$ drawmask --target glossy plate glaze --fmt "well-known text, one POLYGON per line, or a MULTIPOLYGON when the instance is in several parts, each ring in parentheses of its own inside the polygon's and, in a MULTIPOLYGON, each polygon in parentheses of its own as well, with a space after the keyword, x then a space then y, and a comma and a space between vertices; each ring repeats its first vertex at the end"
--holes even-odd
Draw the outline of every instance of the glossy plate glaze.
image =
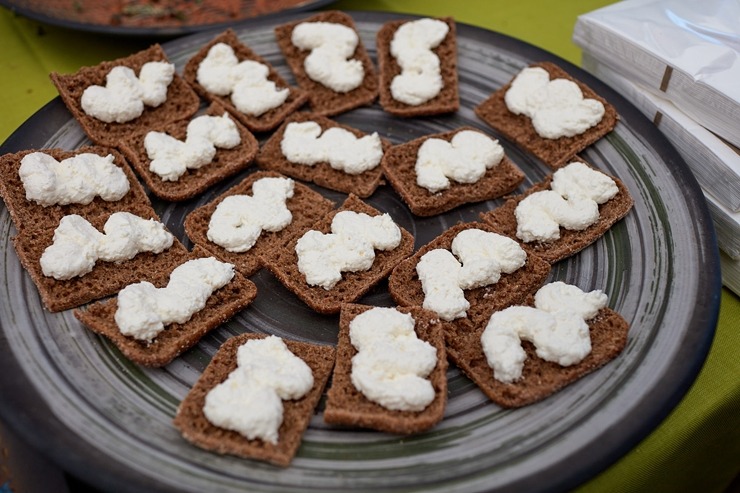
MULTIPOLYGON (((700 190, 685 164, 658 131, 631 104, 594 78, 555 56, 511 38, 470 26, 458 25, 461 110, 454 115, 420 119, 397 119, 372 106, 341 115, 337 120, 367 131, 377 131, 395 143, 469 124, 496 135, 472 113, 474 107, 531 61, 553 60, 613 103, 622 118, 615 131, 582 153, 589 162, 623 180, 635 198, 635 208, 597 243, 553 268, 551 277, 588 289, 603 289, 609 296, 609 304, 632 324, 627 348, 614 362, 540 403, 516 410, 504 410, 489 402, 477 388, 454 367, 449 370, 449 400, 444 420, 430 432, 414 436, 395 436, 369 431, 334 428, 323 423, 321 408, 313 418, 293 465, 285 470, 253 461, 207 453, 186 443, 170 423, 178 405, 224 339, 245 331, 271 333, 284 337, 329 344, 336 342, 337 318, 313 314, 266 271, 253 276, 260 292, 254 304, 164 369, 145 369, 129 362, 105 340, 84 329, 69 312, 49 315, 41 306, 36 289, 18 263, 9 238, 15 233, 5 208, 1 214, 0 299, 0 380, 2 417, 65 468, 104 489, 120 491, 422 491, 559 491, 580 484, 624 454, 659 423, 688 389, 706 356, 716 325, 720 288, 717 252, 710 218, 700 190)), ((6 142, 1 152, 48 147, 75 148, 88 142, 58 98, 39 111, 6 142)), ((415 235, 417 248, 456 222, 476 219, 478 212, 498 206, 499 200, 457 209, 436 218, 415 219, 390 187, 382 186, 368 201, 388 213, 415 235)), ((279 68, 282 75, 293 80, 274 41, 272 27, 294 16, 236 26, 241 39, 279 68)), ((172 231, 183 238, 182 222, 185 215, 242 178, 243 174, 190 202, 175 205, 155 201, 155 206, 172 231)), ((201 33, 165 44, 168 54, 179 67, 215 33, 201 33)), ((401 16, 378 13, 353 13, 363 41, 374 56, 374 34, 384 22, 401 16)), ((547 167, 503 141, 509 156, 528 175, 522 190, 548 173, 547 167)), ((391 304, 383 284, 361 301, 372 304, 391 304)), ((342 195, 324 192, 339 201, 342 195)))

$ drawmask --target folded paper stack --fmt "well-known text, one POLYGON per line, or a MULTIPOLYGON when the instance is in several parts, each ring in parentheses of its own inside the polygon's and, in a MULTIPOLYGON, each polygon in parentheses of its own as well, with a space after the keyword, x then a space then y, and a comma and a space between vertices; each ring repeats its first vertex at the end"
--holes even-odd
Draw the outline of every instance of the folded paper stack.
POLYGON ((674 0, 627 0, 580 16, 574 28, 573 41, 583 49, 583 67, 620 92, 654 122, 687 162, 703 191, 713 218, 722 255, 722 272, 724 285, 740 295, 740 149, 740 56, 740 25, 736 21, 740 16, 740 3, 715 0, 697 3, 674 0))

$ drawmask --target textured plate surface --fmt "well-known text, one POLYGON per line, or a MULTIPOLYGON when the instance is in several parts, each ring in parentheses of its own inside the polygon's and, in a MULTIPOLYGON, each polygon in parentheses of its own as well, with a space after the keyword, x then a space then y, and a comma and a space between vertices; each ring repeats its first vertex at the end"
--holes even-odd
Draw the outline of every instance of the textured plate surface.
MULTIPOLYGON (((66 468, 101 487, 118 491, 347 491, 525 491, 564 490, 581 483, 625 453, 660 422, 685 392, 705 359, 716 323, 720 288, 716 245, 709 216, 699 189, 685 164, 649 121, 618 94, 574 66, 532 46, 489 31, 460 24, 458 31, 461 107, 456 115, 412 120, 393 118, 374 106, 347 113, 336 119, 366 131, 376 131, 396 143, 469 125, 494 133, 473 114, 474 107, 531 61, 553 60, 617 106, 621 120, 615 131, 582 154, 590 163, 623 180, 636 200, 634 210, 597 243, 553 268, 552 277, 589 289, 604 289, 612 306, 632 325, 627 348, 618 359, 546 400, 519 410, 503 410, 489 402, 455 367, 449 371, 449 402, 443 422, 428 433, 406 437, 326 426, 318 409, 291 468, 281 469, 252 461, 215 455, 189 446, 170 424, 178 404, 224 339, 245 331, 265 332, 300 340, 334 344, 338 318, 315 315, 264 271, 252 277, 260 289, 254 304, 163 370, 144 369, 128 362, 109 343, 81 327, 70 313, 48 314, 42 308, 35 288, 20 266, 9 239, 14 232, 6 209, 1 209, 0 302, 0 380, 2 417, 66 468)), ((44 147, 76 148, 88 141, 58 98, 39 111, 6 142, 1 152, 44 147)), ((383 186, 368 201, 388 213, 415 235, 417 248, 457 221, 477 219, 477 212, 495 207, 498 201, 462 207, 438 217, 415 219, 388 185, 383 186)), ((282 75, 292 80, 273 39, 274 20, 236 26, 241 39, 279 68, 282 75)), ((242 178, 243 174, 196 199, 179 205, 154 203, 166 223, 181 238, 184 215, 242 178)), ((199 33, 164 45, 172 60, 180 67, 214 33, 199 33)), ((354 13, 365 46, 374 57, 374 34, 384 22, 400 17, 379 13, 354 13)), ((528 175, 522 189, 549 172, 542 164, 503 141, 509 157, 528 175)), ((361 300, 371 304, 391 304, 384 285, 361 300)), ((338 201, 342 195, 324 192, 338 201)))

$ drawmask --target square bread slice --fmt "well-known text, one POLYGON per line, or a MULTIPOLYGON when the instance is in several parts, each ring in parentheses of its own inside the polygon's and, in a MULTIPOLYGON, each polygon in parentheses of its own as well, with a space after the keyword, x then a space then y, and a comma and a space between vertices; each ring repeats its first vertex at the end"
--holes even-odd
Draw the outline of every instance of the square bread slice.
MULTIPOLYGON (((325 188, 346 193, 351 193, 363 198, 370 197, 382 182, 383 176, 383 171, 380 164, 376 167, 356 175, 352 175, 331 167, 329 163, 318 163, 312 166, 290 162, 282 153, 281 144, 286 128, 290 123, 311 121, 315 122, 322 128, 322 132, 334 127, 341 128, 350 132, 358 138, 368 135, 357 129, 336 122, 328 118, 316 114, 304 112, 297 112, 289 117, 281 126, 262 146, 256 158, 257 165, 261 168, 275 171, 294 178, 314 183, 325 188)), ((381 139, 384 152, 391 148, 391 142, 381 139)))
POLYGON ((206 44, 187 62, 183 72, 184 79, 205 99, 212 102, 216 102, 226 109, 245 126, 253 132, 266 132, 274 129, 289 115, 305 104, 309 96, 301 89, 290 86, 268 61, 261 57, 241 41, 232 29, 228 29, 214 38, 206 44), (268 79, 274 83, 278 89, 289 89, 288 99, 281 105, 257 116, 241 112, 233 103, 230 96, 221 96, 208 92, 197 80, 197 72, 201 63, 206 57, 210 49, 218 43, 224 43, 232 48, 239 62, 249 60, 263 64, 269 68, 268 79))
POLYGON ((411 314, 415 321, 415 331, 418 338, 434 346, 437 351, 438 362, 428 378, 431 382, 435 392, 434 400, 422 411, 406 411, 390 410, 366 398, 353 384, 351 379, 352 359, 358 352, 349 339, 349 325, 355 317, 375 307, 356 304, 345 304, 341 310, 337 349, 337 358, 324 412, 324 419, 327 423, 347 426, 368 428, 391 433, 404 434, 416 433, 429 429, 442 420, 447 400, 447 363, 443 327, 444 323, 432 312, 416 307, 396 308, 399 312, 411 314))
POLYGON ((200 100, 188 83, 176 74, 168 87, 166 101, 157 107, 146 106, 141 116, 125 123, 107 123, 85 113, 81 105, 81 97, 86 88, 92 85, 105 86, 107 73, 116 66, 130 67, 137 75, 144 64, 151 61, 168 61, 166 54, 159 44, 154 44, 148 48, 127 57, 111 61, 105 61, 95 66, 82 68, 73 74, 60 74, 52 71, 50 77, 66 106, 93 142, 101 145, 116 146, 123 140, 143 131, 161 128, 170 122, 188 117, 196 113, 200 105, 200 100))
MULTIPOLYGON (((253 301, 257 293, 256 285, 236 272, 229 284, 215 291, 208 299, 204 308, 183 324, 174 323, 168 325, 149 343, 122 334, 114 318, 118 307, 117 298, 111 298, 74 311, 75 317, 92 331, 109 339, 128 359, 143 366, 156 367, 164 366, 197 343, 204 335, 227 321, 253 301)), ((209 257, 207 252, 195 249, 191 254, 182 257, 176 262, 162 262, 158 268, 166 274, 153 283, 160 288, 166 286, 172 271, 186 261, 201 257, 209 257)), ((141 280, 137 280, 128 284, 132 284, 141 280)))
MULTIPOLYGON (((283 285, 316 312, 324 314, 339 313, 342 304, 356 301, 389 274, 396 265, 412 253, 414 246, 414 237, 407 231, 400 227, 402 236, 400 245, 392 250, 384 251, 376 250, 374 262, 369 270, 354 272, 344 272, 340 281, 331 289, 327 290, 320 286, 312 286, 307 283, 304 275, 298 269, 298 259, 295 249, 296 243, 305 232, 298 234, 283 246, 260 256, 264 264, 283 285)), ((383 214, 354 195, 350 195, 341 206, 307 229, 316 230, 326 234, 330 232, 332 220, 338 212, 347 210, 374 216, 383 214)))
POLYGON ((524 173, 506 156, 496 165, 486 171, 484 175, 475 183, 461 183, 451 180, 449 189, 432 192, 417 184, 417 175, 415 168, 419 149, 427 140, 433 138, 449 141, 458 133, 467 130, 480 131, 471 127, 464 127, 454 131, 426 136, 390 148, 384 155, 381 165, 386 178, 416 216, 432 216, 451 210, 460 205, 498 198, 514 191, 524 180, 524 173))
POLYGON ((266 177, 283 177, 279 173, 267 171, 259 171, 249 175, 238 184, 229 189, 209 203, 190 212, 185 219, 185 232, 190 240, 221 260, 234 264, 242 275, 250 276, 262 268, 261 255, 268 256, 280 246, 309 227, 330 212, 334 207, 334 203, 303 184, 294 183, 294 195, 286 203, 293 216, 291 223, 280 231, 274 232, 263 231, 252 248, 244 252, 231 252, 209 240, 207 234, 211 217, 220 203, 228 196, 239 195, 251 195, 253 182, 266 177))
POLYGON ((558 66, 550 62, 542 62, 531 65, 534 67, 540 67, 546 70, 550 75, 550 80, 560 78, 574 81, 580 88, 584 97, 601 101, 605 108, 605 114, 599 123, 579 135, 550 139, 540 137, 535 130, 528 116, 515 114, 509 111, 504 99, 506 93, 511 85, 511 81, 501 88, 493 93, 484 101, 475 108, 476 115, 508 139, 514 142, 522 149, 534 155, 550 167, 557 168, 563 165, 581 151, 607 134, 617 125, 618 115, 615 108, 604 99, 583 83, 575 79, 558 66))
MULTIPOLYGON (((144 145, 147 132, 138 134, 120 144, 121 150, 152 193, 158 197, 170 201, 182 201, 196 196, 215 184, 243 170, 251 164, 259 149, 259 143, 249 130, 231 116, 229 116, 235 124, 240 137, 240 144, 230 149, 216 147, 216 153, 212 161, 197 169, 189 169, 175 181, 166 181, 149 169, 151 161, 144 145)), ((187 128, 192 118, 171 123, 159 131, 166 133, 183 142, 187 136, 187 128)), ((205 115, 219 117, 229 113, 217 103, 213 103, 205 110, 205 115)))
POLYGON ((411 21, 403 20, 388 21, 380 28, 376 36, 376 41, 379 77, 379 100, 382 107, 388 113, 402 117, 413 117, 448 113, 458 111, 460 103, 459 99, 457 59, 456 26, 453 17, 439 18, 449 26, 449 32, 442 42, 431 51, 439 58, 441 75, 443 82, 442 90, 437 96, 419 105, 410 105, 392 98, 391 85, 394 78, 401 73, 401 69, 396 59, 391 53, 390 47, 394 36, 400 26, 411 21))
MULTIPOLYGON (((605 203, 598 206, 600 217, 596 223, 580 231, 570 230, 560 227, 560 239, 547 242, 535 242, 525 243, 516 236, 517 224, 515 213, 517 205, 526 197, 538 191, 549 190, 552 179, 552 173, 541 182, 535 184, 522 194, 510 197, 502 205, 497 208, 480 214, 481 219, 492 226, 501 233, 519 242, 527 250, 535 253, 552 264, 575 254, 594 242, 608 231, 613 225, 626 216, 635 202, 623 182, 616 177, 611 176, 618 188, 617 195, 605 203)), ((574 160, 585 162, 579 158, 574 160)))
POLYGON ((268 337, 262 334, 245 333, 234 337, 223 343, 201 376, 180 405, 174 420, 174 425, 187 441, 201 448, 221 454, 228 454, 267 462, 284 467, 289 466, 301 443, 303 435, 319 402, 335 361, 335 347, 288 340, 283 340, 290 351, 307 363, 313 373, 314 385, 307 395, 299 399, 283 401, 283 421, 279 429, 278 443, 274 445, 259 439, 250 440, 237 432, 217 427, 208 421, 203 411, 206 396, 210 390, 225 380, 237 366, 237 349, 249 340, 268 337))
MULTIPOLYGON (((487 324, 487 320, 472 327, 466 323, 457 323, 447 324, 444 329, 448 355, 451 361, 457 366, 495 403, 506 408, 522 407, 545 398, 602 366, 616 357, 626 347, 629 325, 621 315, 608 308, 602 308, 595 317, 587 321, 590 331, 592 350, 580 363, 565 367, 539 358, 536 354, 534 345, 527 341, 523 341, 522 345, 526 353, 522 377, 513 383, 504 383, 494 378, 492 369, 488 364, 481 342, 481 336, 487 324)), ((534 299, 530 298, 525 304, 532 305, 534 299)))
MULTIPOLYGON (((476 325, 489 318, 492 313, 522 301, 529 295, 539 289, 549 276, 551 268, 549 263, 538 256, 527 252, 527 259, 525 265, 510 274, 502 273, 498 282, 491 285, 465 290, 465 297, 470 305, 465 318, 455 320, 458 325, 476 325)), ((425 295, 416 268, 422 256, 434 249, 450 249, 453 240, 462 230, 477 229, 488 232, 502 234, 487 224, 472 222, 458 224, 450 228, 422 247, 412 256, 398 264, 393 270, 389 278, 389 292, 399 306, 423 306, 425 295)))
POLYGON ((279 25, 274 29, 277 42, 287 62, 297 81, 298 85, 308 93, 309 103, 313 112, 326 116, 336 115, 361 106, 370 105, 378 95, 378 78, 373 63, 360 39, 354 53, 351 58, 361 61, 364 71, 364 78, 362 84, 358 87, 345 93, 337 92, 309 78, 304 68, 304 62, 310 51, 302 50, 294 45, 291 40, 293 29, 299 24, 306 22, 322 22, 342 24, 357 31, 355 24, 350 15, 339 11, 325 11, 301 20, 279 25))
MULTIPOLYGON (((86 274, 66 280, 59 280, 44 275, 39 261, 46 248, 52 244, 56 227, 52 228, 32 228, 28 227, 19 231, 12 241, 21 264, 27 271, 37 288, 46 309, 52 312, 56 312, 76 307, 91 301, 112 295, 130 283, 146 280, 155 283, 165 279, 169 276, 170 266, 177 265, 187 258, 188 251, 176 237, 172 246, 158 254, 147 252, 139 253, 131 259, 120 262, 97 261, 92 271, 86 274)), ((149 206, 142 205, 138 210, 132 209, 128 211, 142 218, 160 220, 155 211, 149 206)), ((102 231, 103 225, 113 212, 85 217, 98 231, 102 231)))
POLYGON ((119 211, 128 211, 133 213, 144 210, 149 211, 151 207, 149 198, 122 154, 112 148, 96 146, 84 146, 76 150, 50 149, 27 150, 0 156, 0 194, 5 202, 15 226, 19 230, 29 227, 36 229, 55 229, 64 215, 76 214, 87 218, 99 215, 107 215, 119 211), (58 161, 62 161, 80 154, 90 153, 105 157, 111 154, 114 158, 114 164, 122 169, 129 181, 129 191, 118 201, 106 201, 97 196, 88 204, 76 204, 44 206, 27 199, 24 185, 19 175, 22 159, 30 153, 41 152, 52 157, 58 161))

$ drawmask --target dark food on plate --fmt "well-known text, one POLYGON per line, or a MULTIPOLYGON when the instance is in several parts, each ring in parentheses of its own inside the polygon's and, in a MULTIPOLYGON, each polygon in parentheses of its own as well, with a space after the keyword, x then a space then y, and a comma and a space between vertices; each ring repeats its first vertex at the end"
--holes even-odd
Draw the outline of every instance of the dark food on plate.
MULTIPOLYGON (((184 174, 174 181, 167 181, 150 170, 151 159, 144 144, 147 133, 138 133, 130 139, 120 143, 120 148, 150 191, 159 198, 171 201, 182 201, 199 195, 213 185, 247 168, 252 162, 257 153, 259 146, 257 139, 238 120, 234 122, 240 138, 239 144, 232 148, 216 148, 216 153, 212 160, 199 168, 186 170, 184 174)), ((187 138, 187 128, 192 119, 174 121, 160 131, 182 141, 187 138)), ((212 103, 204 114, 209 116, 220 117, 226 114, 226 110, 217 103, 212 103)))
POLYGON ((199 379, 179 406, 174 422, 175 427, 181 432, 185 439, 202 448, 223 454, 229 454, 266 461, 279 466, 288 467, 301 443, 303 434, 320 399, 335 362, 335 347, 288 340, 284 341, 291 352, 305 361, 311 369, 314 377, 314 386, 308 394, 297 400, 283 400, 283 421, 279 431, 278 443, 274 445, 261 439, 250 440, 237 432, 217 427, 206 418, 203 409, 207 393, 214 387, 226 379, 230 372, 237 368, 236 355, 238 348, 249 340, 266 337, 260 334, 245 333, 231 338, 223 343, 199 379))
POLYGON ((476 115, 507 138, 515 143, 524 150, 534 155, 552 168, 556 168, 564 164, 578 153, 610 132, 617 124, 618 116, 615 108, 604 99, 583 83, 576 80, 558 66, 550 62, 541 62, 531 66, 544 68, 550 75, 550 81, 557 78, 574 81, 581 90, 583 97, 600 101, 604 106, 605 112, 600 122, 582 133, 574 136, 551 139, 540 137, 534 128, 529 117, 524 115, 517 115, 509 111, 504 99, 507 91, 511 86, 510 82, 492 94, 475 108, 476 115))
POLYGON ((263 231, 254 246, 245 252, 231 252, 209 240, 207 235, 211 216, 218 206, 226 197, 234 195, 251 195, 252 186, 255 181, 265 177, 279 177, 283 175, 270 171, 259 171, 253 173, 209 203, 194 210, 187 215, 185 221, 185 232, 190 240, 222 260, 234 264, 243 276, 250 276, 257 272, 263 265, 260 255, 265 255, 307 228, 323 217, 333 209, 334 204, 317 192, 298 182, 294 183, 294 196, 287 201, 287 206, 292 214, 292 221, 286 228, 276 232, 263 231))
POLYGON ((403 117, 412 117, 433 115, 453 112, 458 110, 460 105, 458 84, 457 59, 456 26, 453 18, 448 17, 439 20, 444 21, 449 26, 449 32, 442 42, 431 51, 439 58, 441 75, 443 84, 439 94, 426 102, 416 105, 411 105, 395 100, 392 95, 390 87, 394 77, 401 72, 400 66, 391 52, 391 44, 394 34, 400 26, 409 21, 392 21, 383 25, 377 34, 376 41, 380 86, 379 92, 380 104, 386 112, 403 117))
POLYGON ((332 378, 332 383, 328 391, 324 419, 327 423, 348 426, 356 426, 394 433, 407 434, 420 432, 430 428, 442 420, 447 399, 447 360, 442 329, 443 323, 430 312, 417 307, 398 308, 399 312, 411 314, 415 321, 414 329, 420 339, 429 343, 436 348, 439 361, 429 377, 435 392, 434 400, 422 411, 408 411, 390 410, 379 404, 369 400, 353 384, 351 378, 353 356, 357 354, 357 350, 351 343, 349 333, 349 325, 356 316, 374 307, 365 305, 347 304, 342 307, 340 318, 337 351, 337 360, 332 378))
MULTIPOLYGON (((73 312, 84 325, 111 340, 128 359, 145 366, 164 366, 252 302, 257 295, 256 285, 246 278, 264 267, 316 313, 329 315, 340 313, 338 348, 286 340, 286 345, 312 368, 316 382, 307 397, 285 402, 285 416, 277 446, 211 425, 203 414, 204 395, 234 370, 237 346, 263 335, 241 334, 224 343, 179 408, 174 423, 188 441, 207 450, 263 460, 285 467, 291 463, 338 357, 324 415, 327 423, 371 428, 396 433, 417 433, 440 422, 445 410, 447 356, 497 404, 516 408, 542 399, 616 357, 626 345, 628 323, 607 307, 589 322, 594 349, 581 363, 565 368, 536 358, 532 346, 524 343, 528 356, 523 378, 510 385, 496 381, 481 348, 480 336, 491 314, 514 304, 526 304, 551 273, 551 263, 570 256, 600 237, 632 208, 633 200, 622 182, 615 178, 619 194, 601 207, 601 220, 583 232, 563 232, 561 240, 547 244, 523 244, 527 262, 512 274, 503 274, 497 283, 465 291, 470 307, 465 316, 448 323, 421 307, 425 296, 415 267, 424 254, 434 249, 449 249, 457 233, 472 228, 515 238, 514 208, 526 195, 549 187, 550 177, 518 196, 510 196, 526 177, 506 155, 476 183, 453 183, 446 189, 432 193, 417 185, 414 166, 419 148, 432 136, 447 141, 468 127, 424 137, 394 146, 382 138, 382 165, 352 176, 323 162, 310 166, 288 162, 280 146, 288 124, 314 121, 325 131, 341 128, 360 138, 366 133, 326 118, 375 102, 380 88, 380 106, 394 118, 449 113, 459 108, 455 22, 445 17, 450 33, 434 51, 440 57, 444 87, 438 96, 419 106, 403 105, 389 97, 388 85, 399 69, 389 51, 390 39, 403 21, 386 23, 377 34, 380 79, 361 41, 353 54, 365 70, 361 85, 342 94, 307 77, 303 65, 308 53, 292 44, 291 32, 303 22, 333 22, 357 30, 351 16, 334 10, 275 27, 276 40, 301 89, 292 88, 270 65, 240 41, 234 30, 227 30, 203 46, 186 64, 183 78, 175 74, 162 105, 145 108, 141 116, 124 123, 106 123, 83 112, 79 98, 88 85, 105 85, 106 76, 114 66, 124 65, 138 72, 146 61, 167 61, 159 44, 125 58, 83 68, 71 75, 50 74, 65 104, 92 141, 108 147, 83 147, 79 151, 47 150, 58 160, 83 151, 112 156, 131 182, 131 190, 120 201, 109 203, 96 198, 91 204, 43 207, 28 201, 18 177, 19 161, 28 151, 0 157, 0 190, 19 234, 12 240, 22 264, 36 284, 44 304, 50 311, 64 310, 114 293, 127 285, 144 279, 163 287, 173 269, 190 258, 214 256, 235 265, 238 272, 229 284, 210 295, 206 308, 182 324, 171 324, 148 343, 122 335, 115 322, 116 298, 98 302, 73 312), (98 229, 114 211, 123 210, 158 219, 147 195, 119 150, 128 158, 152 194, 170 202, 196 198, 213 184, 243 171, 254 161, 263 171, 253 172, 209 203, 194 209, 185 219, 185 232, 195 246, 191 253, 179 240, 161 254, 144 253, 120 264, 99 263, 90 274, 62 282, 41 275, 38 260, 63 215, 75 213, 85 216, 98 229), (440 359, 430 378, 437 394, 427 409, 417 412, 391 412, 365 398, 350 382, 351 358, 356 351, 349 340, 349 321, 371 307, 353 303, 388 277, 387 290, 403 312, 414 314, 418 335, 435 346, 440 359), (434 216, 465 204, 506 197, 503 205, 480 216, 485 222, 455 224, 414 253, 414 236, 399 226, 401 243, 391 250, 377 250, 370 270, 343 273, 332 288, 309 284, 298 266, 297 243, 307 230, 329 233, 333 218, 343 210, 378 216, 384 213, 359 198, 370 198, 386 178, 416 216, 434 216), (294 196, 285 201, 294 221, 281 232, 264 233, 246 253, 230 252, 207 239, 208 222, 219 203, 233 194, 250 194, 256 179, 285 175, 308 183, 295 183, 294 196), (184 139, 186 125, 199 109, 199 95, 211 104, 206 113, 218 117, 228 112, 236 120, 242 143, 232 150, 218 150, 215 162, 187 172, 178 181, 166 182, 151 173, 142 139, 153 129, 184 139), (291 91, 285 104, 256 118, 239 112, 228 96, 211 95, 197 81, 198 66, 215 43, 229 44, 239 61, 250 60, 268 64, 268 80, 291 91), (315 189, 319 186, 349 195, 339 208, 315 189), (253 132, 271 132, 260 149, 253 132), (297 111, 307 101, 312 113, 297 111)), ((555 169, 613 129, 618 119, 615 109, 582 83, 575 81, 586 96, 603 102, 607 112, 601 122, 580 136, 555 139, 539 138, 527 117, 511 114, 503 100, 508 85, 495 92, 476 108, 476 114, 500 133, 555 169)), ((106 22, 123 25, 129 22, 201 22, 216 12, 232 20, 244 15, 242 2, 127 1, 107 13, 106 22)), ((73 2, 78 15, 97 13, 106 3, 73 2)), ((573 80, 567 73, 550 62, 538 64, 552 76, 573 80)), ((297 3, 256 1, 255 13, 297 3)))
POLYGON ((361 62, 364 73, 364 77, 360 86, 352 90, 343 93, 337 92, 310 78, 305 71, 304 62, 310 51, 302 50, 292 44, 291 37, 292 33, 296 26, 305 22, 323 22, 340 24, 357 31, 354 22, 348 14, 337 11, 326 11, 301 20, 277 26, 275 32, 278 44, 284 55, 286 60, 300 87, 307 91, 312 111, 323 116, 331 116, 348 111, 354 108, 371 104, 378 96, 378 79, 374 65, 364 46, 360 40, 351 58, 361 62))
MULTIPOLYGON (((364 132, 336 122, 328 118, 313 113, 297 112, 289 117, 272 135, 262 146, 256 158, 257 165, 261 168, 278 172, 294 178, 313 183, 332 190, 354 194, 362 198, 366 198, 372 195, 377 188, 383 181, 383 171, 379 162, 376 167, 355 175, 347 173, 340 169, 335 169, 327 162, 319 162, 310 166, 289 161, 282 152, 281 145, 287 126, 292 123, 315 122, 321 127, 322 134, 330 128, 339 128, 349 131, 357 138, 361 138, 365 136, 364 132)), ((391 146, 387 140, 381 139, 382 148, 386 152, 391 146)))
MULTIPOLYGON (((235 272, 234 278, 225 286, 212 293, 203 309, 195 313, 186 323, 170 323, 150 342, 141 341, 122 334, 114 318, 118 307, 117 299, 113 298, 95 303, 86 307, 75 310, 74 315, 91 330, 106 337, 117 346, 122 353, 132 361, 145 366, 156 367, 164 366, 185 351, 193 346, 207 333, 220 326, 251 303, 257 294, 257 289, 254 283, 235 272)), ((181 258, 177 262, 161 263, 159 267, 167 275, 154 285, 161 288, 167 284, 171 272, 185 261, 201 257, 209 257, 208 252, 196 247, 192 253, 181 258)))
POLYGON ((131 137, 137 133, 160 129, 171 122, 192 116, 198 111, 199 99, 196 93, 184 79, 176 74, 168 87, 166 100, 157 107, 146 106, 141 116, 123 123, 112 122, 108 123, 87 114, 82 108, 81 99, 84 92, 88 87, 94 85, 105 86, 108 73, 115 67, 122 66, 132 69, 137 75, 145 63, 154 61, 167 62, 167 57, 160 45, 156 44, 149 48, 127 57, 112 61, 106 61, 92 67, 83 67, 73 74, 60 74, 53 72, 50 76, 66 106, 93 142, 101 145, 116 146, 123 140, 131 137))

